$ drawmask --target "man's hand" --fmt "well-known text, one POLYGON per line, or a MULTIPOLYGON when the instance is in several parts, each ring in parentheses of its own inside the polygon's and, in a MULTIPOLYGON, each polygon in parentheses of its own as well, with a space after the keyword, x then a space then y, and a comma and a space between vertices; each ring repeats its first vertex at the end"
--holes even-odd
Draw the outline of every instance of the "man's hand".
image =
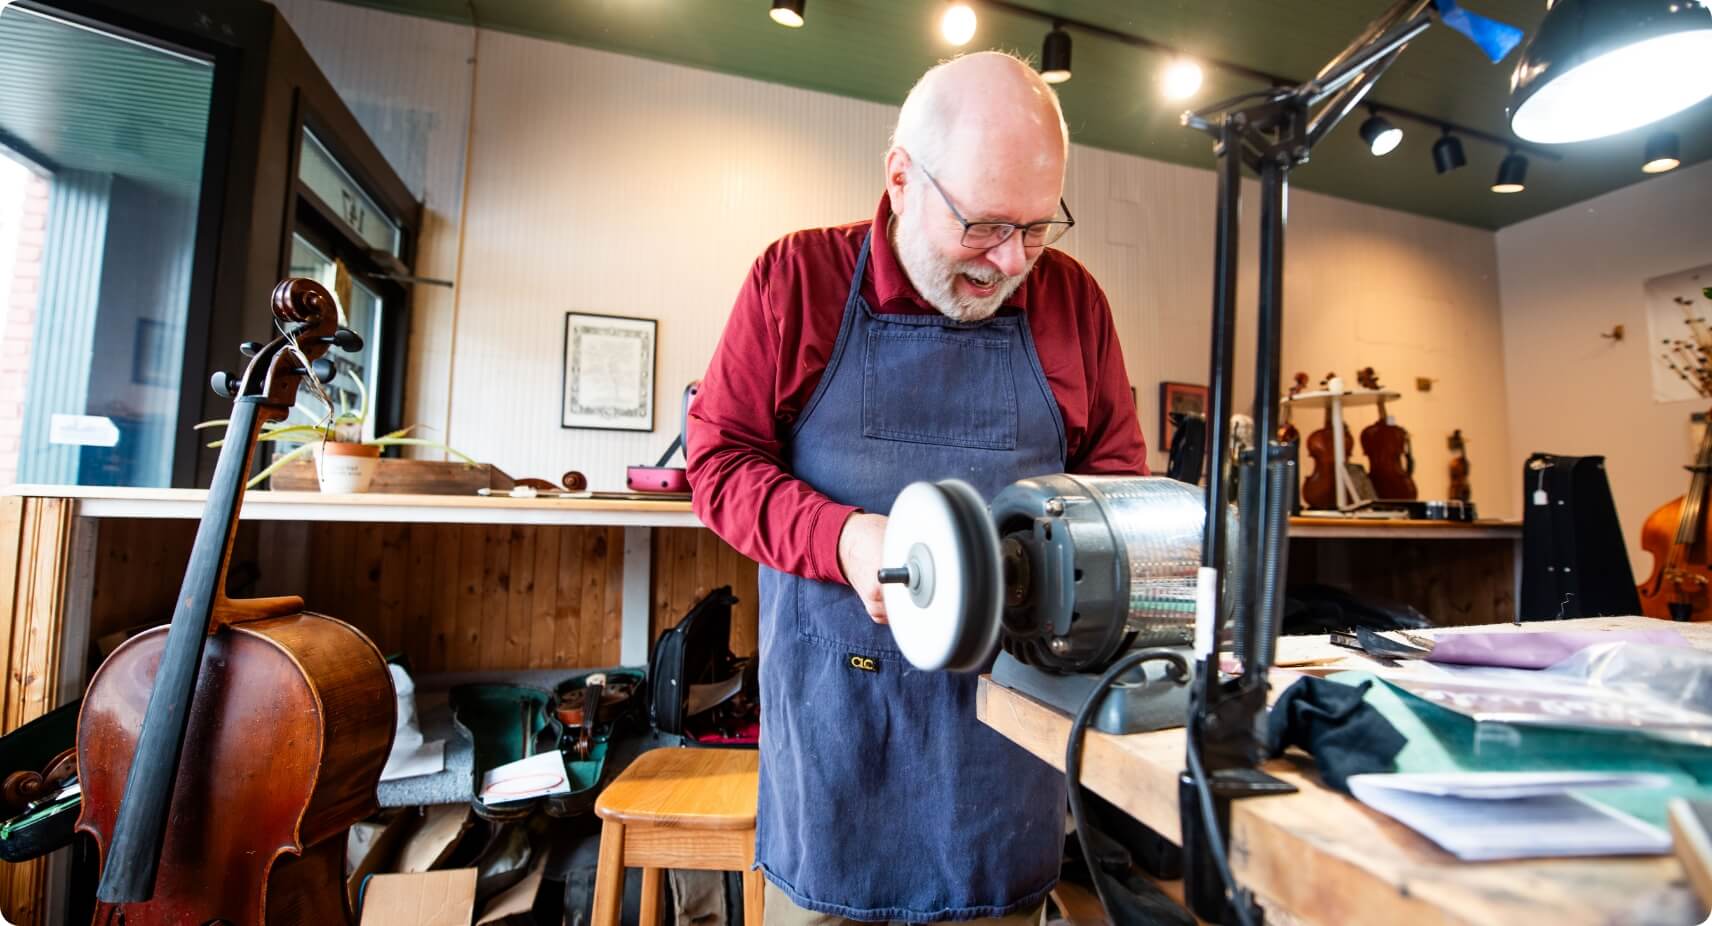
POLYGON ((883 624, 887 622, 878 574, 881 565, 883 537, 887 521, 886 516, 858 512, 849 516, 842 529, 838 544, 839 564, 847 581, 858 595, 873 622, 883 624))

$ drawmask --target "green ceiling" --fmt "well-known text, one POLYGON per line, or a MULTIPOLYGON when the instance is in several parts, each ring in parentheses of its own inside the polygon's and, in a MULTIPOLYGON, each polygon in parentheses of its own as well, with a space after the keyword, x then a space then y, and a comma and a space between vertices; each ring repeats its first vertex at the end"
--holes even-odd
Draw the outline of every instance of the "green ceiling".
MULTIPOLYGON (((922 70, 953 52, 936 35, 937 0, 807 0, 805 27, 794 31, 773 24, 766 14, 769 0, 346 0, 384 9, 465 23, 473 17, 483 26, 888 104, 897 104, 922 70)), ((1647 128, 1604 140, 1561 147, 1562 162, 1532 159, 1525 193, 1505 196, 1487 190, 1503 152, 1484 142, 1465 141, 1469 166, 1445 176, 1434 174, 1429 155, 1437 131, 1407 122, 1405 143, 1385 159, 1371 158, 1357 137, 1354 116, 1315 150, 1313 161, 1293 174, 1299 187, 1486 228, 1501 227, 1644 179, 1638 168, 1647 128)), ((1165 42, 1197 54, 1291 77, 1309 77, 1387 4, 1387 0, 1020 0, 1031 7, 1165 42)), ((1180 104, 1165 103, 1154 88, 1161 56, 1074 30, 1074 78, 1059 89, 1074 142, 1194 166, 1211 167, 1210 144, 1204 137, 1176 124, 1180 104)), ((1413 43, 1375 90, 1371 98, 1507 136, 1504 109, 1513 57, 1494 67, 1463 37, 1437 26, 1413 43)), ((1047 26, 1035 19, 979 5, 980 28, 969 48, 1003 48, 1037 56, 1047 26)), ((1685 165, 1712 156, 1712 103, 1704 103, 1661 124, 1680 133, 1685 165)), ((1544 0, 1466 0, 1467 7, 1532 31, 1544 13, 1544 0)), ((1197 99, 1203 102, 1256 85, 1214 71, 1197 99)))

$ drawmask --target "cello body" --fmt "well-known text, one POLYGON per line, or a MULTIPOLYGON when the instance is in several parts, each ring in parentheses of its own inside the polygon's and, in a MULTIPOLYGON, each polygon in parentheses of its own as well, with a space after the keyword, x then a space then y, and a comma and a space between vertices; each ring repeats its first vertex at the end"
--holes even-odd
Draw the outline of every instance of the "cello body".
POLYGON ((1677 541, 1679 526, 1683 520, 1687 496, 1682 496, 1668 502, 1651 513, 1644 522, 1641 532, 1641 545, 1653 558, 1653 567, 1647 579, 1637 587, 1643 615, 1660 619, 1705 620, 1712 616, 1708 588, 1712 581, 1712 565, 1708 561, 1707 519, 1703 518, 1695 535, 1679 548, 1677 541), (1685 617, 1677 617, 1675 613, 1686 613, 1685 617))
MULTIPOLYGON (((383 656, 368 638, 340 620, 309 612, 250 621, 222 627, 206 643, 200 682, 190 707, 189 729, 171 802, 174 825, 168 830, 152 900, 123 906, 127 926, 206 923, 216 919, 238 924, 346 924, 343 865, 346 829, 376 810, 375 787, 394 736, 393 689, 383 656)), ((143 714, 165 643, 166 628, 159 626, 128 640, 111 655, 94 677, 79 716, 79 765, 85 784, 79 829, 94 836, 104 860, 137 740, 137 721, 143 714)))
POLYGON ((330 926, 352 922, 343 882, 346 830, 377 808, 376 787, 392 743, 396 701, 382 653, 359 630, 337 619, 306 611, 297 596, 235 600, 225 597, 226 575, 254 447, 265 423, 286 417, 304 376, 330 381, 335 369, 318 359, 331 343, 351 344, 355 335, 338 328, 336 306, 323 286, 301 278, 279 284, 272 299, 282 336, 258 349, 240 384, 225 374, 215 376, 215 390, 236 399, 171 623, 139 634, 117 648, 93 676, 80 709, 77 745, 83 805, 77 828, 94 838, 102 865, 94 923, 130 926, 229 924, 233 926, 330 926))
POLYGON ((1653 567, 1646 581, 1637 587, 1643 615, 1679 621, 1705 620, 1712 616, 1712 605, 1707 589, 1712 580, 1712 546, 1709 542, 1708 494, 1712 487, 1712 422, 1703 433, 1694 464, 1686 467, 1693 476, 1686 494, 1664 504, 1649 515, 1643 525, 1641 536, 1642 548, 1653 556, 1653 567))

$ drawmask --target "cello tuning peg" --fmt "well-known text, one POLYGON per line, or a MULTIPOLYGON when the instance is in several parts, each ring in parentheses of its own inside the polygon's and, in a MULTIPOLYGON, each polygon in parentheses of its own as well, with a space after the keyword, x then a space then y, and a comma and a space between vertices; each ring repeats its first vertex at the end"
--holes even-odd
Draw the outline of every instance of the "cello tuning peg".
POLYGON ((330 384, 338 374, 337 366, 331 361, 324 358, 320 358, 314 361, 311 366, 311 371, 317 381, 324 385, 330 384))
POLYGON ((330 344, 348 353, 354 353, 361 350, 363 346, 363 340, 358 334, 350 329, 341 327, 331 336, 323 339, 324 343, 330 344))
POLYGON ((225 371, 217 371, 210 377, 210 384, 213 391, 224 398, 236 398, 237 384, 232 374, 225 371))
POLYGON ((246 341, 239 344, 239 349, 242 355, 248 357, 253 357, 265 346, 259 342, 253 341, 246 341))

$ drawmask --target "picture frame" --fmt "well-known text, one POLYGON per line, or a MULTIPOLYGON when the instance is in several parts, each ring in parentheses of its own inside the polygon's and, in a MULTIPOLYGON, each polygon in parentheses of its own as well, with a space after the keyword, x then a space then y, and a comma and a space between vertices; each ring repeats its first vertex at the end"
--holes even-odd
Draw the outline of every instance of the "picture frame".
POLYGON ((1173 412, 1207 415, 1208 386, 1177 382, 1161 381, 1160 386, 1160 400, 1159 404, 1161 445, 1157 448, 1161 451, 1169 451, 1174 430, 1170 417, 1173 412))
POLYGON ((654 399, 657 359, 657 320, 571 311, 565 313, 561 407, 561 428, 650 432, 654 430, 654 399))

